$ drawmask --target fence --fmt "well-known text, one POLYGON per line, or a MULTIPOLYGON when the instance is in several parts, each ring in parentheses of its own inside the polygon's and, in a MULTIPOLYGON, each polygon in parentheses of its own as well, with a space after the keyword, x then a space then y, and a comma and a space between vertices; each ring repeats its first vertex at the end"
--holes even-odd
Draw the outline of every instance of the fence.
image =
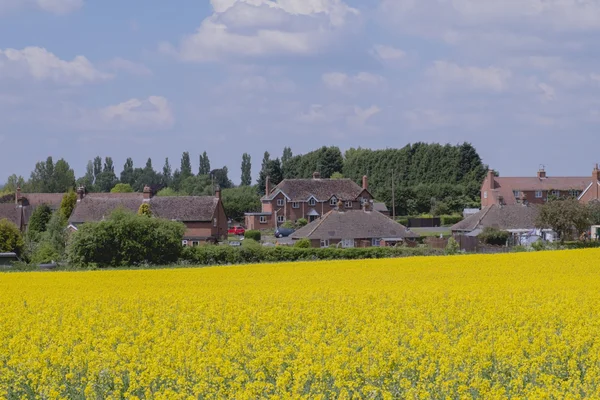
POLYGON ((408 221, 408 227, 411 228, 430 228, 437 227, 441 226, 441 218, 437 217, 433 217, 435 218, 409 218, 408 221))

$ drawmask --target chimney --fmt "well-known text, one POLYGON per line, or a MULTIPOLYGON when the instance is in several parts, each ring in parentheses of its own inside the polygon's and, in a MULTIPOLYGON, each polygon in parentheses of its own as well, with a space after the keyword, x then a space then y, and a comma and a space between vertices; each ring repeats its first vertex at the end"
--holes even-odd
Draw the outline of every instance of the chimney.
POLYGON ((144 202, 145 202, 149 201, 152 197, 152 191, 150 187, 146 185, 143 190, 143 198, 144 202))
POLYGON ((599 181, 600 181, 600 171, 599 166, 600 165, 596 164, 594 169, 593 171, 592 180, 599 181))
POLYGON ((544 168, 540 168, 537 174, 538 178, 541 179, 546 179, 547 176, 544 168))
POLYGON ((265 180, 265 193, 267 196, 269 195, 271 191, 270 178, 268 175, 265 180))
POLYGON ((16 190, 15 199, 15 204, 22 206, 22 199, 21 188, 19 185, 16 190))
POLYGON ((489 168, 487 176, 488 184, 488 189, 494 190, 495 188, 495 174, 493 170, 489 168))
POLYGON ((368 190, 368 179, 367 175, 364 175, 362 179, 362 187, 364 190, 368 190))
POLYGON ((82 201, 85 196, 85 189, 83 186, 78 188, 76 194, 77 192, 77 202, 78 202, 82 201))
POLYGON ((313 175, 313 179, 315 180, 320 179, 320 173, 318 172, 314 172, 313 175))
POLYGON ((220 200, 222 199, 221 190, 220 186, 218 185, 217 184, 215 191, 215 196, 220 200))

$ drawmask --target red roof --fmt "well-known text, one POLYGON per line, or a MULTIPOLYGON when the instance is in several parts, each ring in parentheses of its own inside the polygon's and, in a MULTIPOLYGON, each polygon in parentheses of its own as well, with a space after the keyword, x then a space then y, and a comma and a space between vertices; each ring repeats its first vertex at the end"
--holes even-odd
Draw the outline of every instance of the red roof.
POLYGON ((515 191, 544 191, 546 192, 556 190, 564 192, 572 190, 583 192, 589 185, 591 181, 591 177, 549 177, 545 178, 531 177, 494 177, 495 187, 492 193, 496 200, 501 196, 507 205, 516 204, 516 200, 513 193, 515 191))

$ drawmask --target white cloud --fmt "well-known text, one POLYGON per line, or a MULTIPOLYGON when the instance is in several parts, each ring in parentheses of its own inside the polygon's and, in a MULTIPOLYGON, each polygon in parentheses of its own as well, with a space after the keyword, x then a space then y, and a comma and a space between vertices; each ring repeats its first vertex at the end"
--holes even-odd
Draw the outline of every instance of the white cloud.
POLYGON ((142 64, 137 63, 121 58, 117 57, 107 63, 107 68, 108 68, 114 71, 123 71, 133 75, 148 76, 152 75, 152 72, 149 68, 142 64))
POLYGON ((184 38, 177 49, 169 44, 160 44, 160 51, 178 55, 182 60, 199 62, 218 61, 228 57, 251 57, 286 54, 291 55, 308 55, 317 53, 337 40, 338 35, 349 26, 348 21, 350 17, 358 15, 358 11, 348 6, 341 0, 211 0, 214 13, 203 21, 195 33, 184 38))
POLYGON ((150 129, 154 130, 168 128, 174 124, 174 117, 169 103, 166 98, 159 96, 152 96, 142 100, 135 98, 116 105, 109 106, 93 113, 92 118, 93 122, 97 118, 100 123, 98 129, 114 129, 118 130, 137 129, 150 129))
POLYGON ((84 3, 83 0, 0 0, 0 13, 4 10, 9 10, 32 7, 48 12, 60 15, 72 12, 82 7, 84 3))
POLYGON ((392 46, 380 45, 375 45, 371 51, 372 55, 381 61, 397 61, 403 59, 406 55, 406 53, 400 49, 392 46))
POLYGON ((62 60, 52 53, 43 48, 37 47, 27 47, 21 50, 11 49, 0 50, 0 78, 31 78, 37 81, 52 81, 56 83, 72 85, 77 85, 106 80, 113 77, 109 74, 104 73, 95 68, 93 64, 84 56, 77 56, 71 61, 62 60))
POLYGON ((555 100, 556 99, 556 95, 555 90, 553 87, 546 83, 541 82, 537 86, 541 92, 542 100, 542 101, 546 102, 555 100))
POLYGON ((385 78, 379 75, 366 72, 361 72, 353 76, 339 72, 330 72, 322 75, 322 81, 328 88, 332 89, 341 90, 348 89, 359 86, 366 87, 372 87, 377 86, 385 82, 385 78))
POLYGON ((457 85, 466 86, 471 89, 498 92, 502 92, 506 90, 512 74, 510 70, 494 67, 481 68, 472 66, 462 67, 456 64, 445 61, 436 61, 433 66, 426 71, 426 76, 443 85, 457 85))
POLYGON ((377 106, 374 105, 365 109, 355 106, 354 109, 354 115, 348 116, 348 124, 355 127, 361 127, 365 125, 367 121, 373 117, 381 112, 381 109, 377 106))

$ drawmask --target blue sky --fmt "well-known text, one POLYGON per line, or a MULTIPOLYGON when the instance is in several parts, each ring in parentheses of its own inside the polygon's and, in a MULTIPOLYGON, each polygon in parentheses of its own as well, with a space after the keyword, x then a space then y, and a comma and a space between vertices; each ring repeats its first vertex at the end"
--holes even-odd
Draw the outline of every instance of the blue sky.
POLYGON ((600 0, 246 0, 178 1, 0 0, 0 147, 0 183, 13 172, 27 177, 36 162, 49 156, 66 158, 81 176, 87 161, 97 155, 112 156, 119 170, 129 155, 142 167, 149 156, 159 170, 167 156, 176 167, 183 151, 190 151, 197 169, 197 155, 207 150, 213 167, 229 166, 232 180, 239 182, 241 154, 251 153, 255 175, 265 150, 278 157, 286 144, 299 154, 324 145, 379 148, 402 147, 410 142, 473 143, 486 163, 504 175, 533 175, 543 163, 550 175, 588 175, 600 157, 596 154, 600 144, 600 69, 597 44, 600 37, 600 0))

